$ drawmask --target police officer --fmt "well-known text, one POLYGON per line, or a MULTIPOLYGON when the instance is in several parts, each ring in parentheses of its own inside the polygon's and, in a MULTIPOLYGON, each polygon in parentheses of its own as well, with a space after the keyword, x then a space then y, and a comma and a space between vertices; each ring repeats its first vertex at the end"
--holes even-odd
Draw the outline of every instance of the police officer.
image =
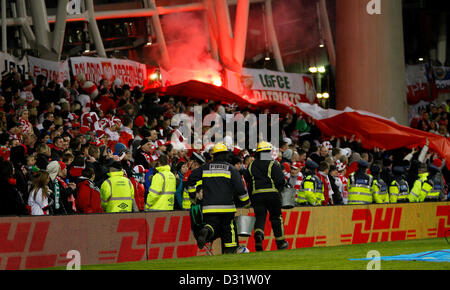
POLYGON ((373 186, 372 184, 373 196, 374 202, 378 204, 388 204, 389 202, 389 196, 386 183, 380 176, 381 170, 380 166, 376 164, 373 164, 370 168, 371 175, 373 176, 373 186))
POLYGON ((430 193, 425 199, 425 201, 434 201, 445 200, 446 188, 446 187, 440 166, 437 166, 434 161, 429 167, 429 171, 430 175, 429 177, 433 182, 433 188, 430 193))
POLYGON ((245 204, 249 205, 249 198, 242 181, 240 174, 235 167, 228 163, 229 152, 225 144, 221 143, 217 143, 212 150, 213 160, 192 171, 187 181, 187 186, 196 188, 195 193, 190 196, 193 199, 201 202, 201 210, 203 215, 204 225, 199 231, 197 237, 197 244, 200 249, 204 247, 206 243, 211 242, 220 237, 222 244, 222 250, 223 254, 234 253, 239 249, 239 243, 234 216, 235 218, 236 207, 234 203, 234 197, 236 193, 239 197, 240 201, 245 204))
POLYGON ((303 174, 305 177, 298 192, 296 201, 299 206, 305 206, 309 205, 316 206, 320 205, 324 191, 324 185, 321 180, 316 174, 316 170, 318 169, 319 165, 314 161, 308 159, 305 164, 305 168, 303 174))
POLYGON ((280 192, 284 187, 286 180, 279 164, 273 161, 271 157, 272 145, 264 141, 258 144, 256 150, 255 159, 244 172, 244 177, 246 181, 249 194, 256 218, 254 231, 255 247, 256 251, 263 251, 264 230, 267 213, 269 211, 269 218, 276 241, 277 249, 285 249, 289 247, 288 243, 285 239, 281 208, 281 197, 280 192))
POLYGON ((189 163, 190 165, 188 172, 187 171, 183 177, 183 182, 184 184, 182 192, 183 197, 182 204, 182 209, 184 210, 188 210, 191 208, 192 202, 190 196, 191 195, 195 196, 196 188, 196 186, 191 186, 189 187, 185 186, 186 183, 192 171, 198 168, 204 164, 206 163, 206 159, 200 154, 196 153, 198 152, 193 152, 189 163))
POLYGON ((134 211, 138 212, 139 210, 135 201, 134 194, 134 188, 131 182, 128 178, 124 176, 121 163, 116 161, 111 164, 110 168, 110 172, 106 175, 110 176, 102 183, 100 191, 101 199, 101 205, 105 213, 130 212, 134 211))
POLYGON ((407 182, 404 177, 404 171, 405 173, 404 167, 400 166, 394 166, 392 171, 393 173, 393 179, 391 183, 388 188, 388 190, 390 198, 390 203, 405 203, 409 202, 408 195, 409 197, 409 187, 407 182))
POLYGON ((348 182, 348 204, 352 205, 361 204, 369 204, 373 203, 373 188, 372 190, 373 182, 373 176, 367 174, 367 170, 370 164, 366 161, 362 159, 358 161, 358 169, 353 173, 349 175, 348 182))
POLYGON ((176 178, 174 174, 170 170, 169 160, 167 155, 161 155, 157 161, 156 168, 156 173, 153 175, 151 185, 149 189, 146 201, 145 207, 145 211, 165 211, 174 209, 174 200, 176 188, 176 178))
POLYGON ((408 196, 409 203, 410 202, 423 202, 433 188, 432 180, 429 180, 429 174, 427 171, 427 166, 424 162, 419 165, 418 171, 418 175, 408 196))

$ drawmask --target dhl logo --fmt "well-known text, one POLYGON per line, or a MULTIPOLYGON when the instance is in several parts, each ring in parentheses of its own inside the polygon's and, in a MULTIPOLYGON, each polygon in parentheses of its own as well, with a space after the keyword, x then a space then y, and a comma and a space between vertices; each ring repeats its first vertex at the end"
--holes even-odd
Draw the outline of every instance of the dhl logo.
POLYGON ((53 267, 59 265, 65 265, 68 261, 66 257, 66 253, 42 253, 44 249, 45 244, 50 225, 50 221, 46 222, 38 222, 34 223, 30 222, 16 223, 14 230, 13 223, 0 223, 0 269, 10 270, 53 267))
MULTIPOLYGON (((155 259, 165 259, 187 257, 201 255, 206 255, 206 251, 199 251, 191 232, 189 215, 173 215, 148 218, 123 218, 118 221, 115 234, 107 238, 119 241, 117 248, 109 249, 105 248, 97 249, 99 263, 128 262, 155 259)), ((67 258, 67 249, 54 249, 46 244, 51 238, 52 245, 59 235, 50 235, 52 216, 47 221, 27 222, 0 222, 0 269, 26 269, 65 266, 69 260, 67 258)), ((401 226, 403 207, 388 207, 372 209, 352 209, 351 221, 354 225, 352 234, 344 234, 336 233, 340 238, 340 244, 350 243, 355 244, 373 242, 403 240, 416 238, 416 229, 405 230, 401 226)), ((283 212, 283 217, 286 239, 290 244, 292 248, 301 248, 319 246, 326 246, 328 237, 323 232, 310 225, 313 211, 309 210, 295 210, 283 212)), ((435 214, 437 227, 428 228, 428 237, 444 237, 450 229, 450 205, 436 206, 435 214)), ((271 235, 271 224, 267 218, 265 230, 265 240, 263 246, 265 250, 276 250, 275 240, 271 235)), ((243 244, 247 244, 250 250, 254 250, 254 241, 252 236, 244 240, 243 244)), ((89 244, 89 241, 77 241, 89 244)))
POLYGON ((436 237, 440 237, 440 238, 444 237, 449 236, 450 226, 450 206, 438 206, 436 209, 436 215, 438 218, 438 224, 437 228, 429 228, 428 231, 428 237, 432 238, 436 237))
POLYGON ((155 217, 153 226, 151 228, 146 218, 130 219, 121 219, 118 224, 117 233, 122 234, 119 250, 105 251, 99 251, 99 262, 105 261, 114 262, 127 262, 157 259, 166 259, 188 257, 200 255, 206 255, 205 250, 199 250, 196 243, 191 234, 190 216, 176 216, 166 217, 155 217))
POLYGON ((353 209, 352 222, 355 222, 353 234, 341 234, 341 243, 361 244, 371 242, 397 241, 400 240, 412 239, 416 238, 416 229, 404 230, 400 230, 400 225, 403 207, 388 207, 386 208, 377 208, 374 212, 370 209, 353 209))
MULTIPOLYGON (((286 211, 281 213, 284 225, 284 234, 287 242, 289 242, 290 248, 304 248, 318 246, 325 246, 327 235, 306 236, 311 216, 311 211, 286 211)), ((269 215, 266 218, 264 233, 265 238, 263 242, 263 250, 276 250, 277 248, 275 238, 270 236, 272 231, 269 215)), ((253 236, 246 239, 242 239, 242 244, 245 244, 251 252, 255 250, 255 242, 253 236)))

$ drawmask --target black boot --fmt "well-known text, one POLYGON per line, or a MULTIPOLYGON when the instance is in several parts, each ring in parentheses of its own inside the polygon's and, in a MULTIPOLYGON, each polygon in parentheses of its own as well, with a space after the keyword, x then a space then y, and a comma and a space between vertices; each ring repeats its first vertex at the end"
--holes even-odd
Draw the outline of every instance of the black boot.
POLYGON ((255 250, 258 251, 263 251, 263 244, 264 236, 261 232, 257 232, 254 234, 255 244, 255 250))
POLYGON ((281 241, 276 241, 277 246, 278 250, 287 249, 289 247, 289 243, 285 240, 279 240, 281 241))
POLYGON ((199 249, 203 249, 203 248, 208 241, 209 236, 211 232, 209 228, 205 227, 203 227, 199 232, 197 240, 197 244, 199 249))

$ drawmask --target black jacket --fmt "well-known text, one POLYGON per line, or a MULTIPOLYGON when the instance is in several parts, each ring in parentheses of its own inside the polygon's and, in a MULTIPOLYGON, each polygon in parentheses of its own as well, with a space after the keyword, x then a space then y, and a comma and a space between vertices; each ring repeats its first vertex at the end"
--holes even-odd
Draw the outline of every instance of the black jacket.
POLYGON ((0 216, 10 216, 15 215, 13 216, 29 215, 26 207, 26 201, 24 201, 22 194, 18 191, 16 187, 6 182, 0 182, 0 186, 2 189, 0 195, 0 216))
POLYGON ((139 148, 136 152, 134 158, 134 165, 142 165, 145 169, 149 169, 150 167, 150 163, 147 159, 145 155, 147 155, 149 158, 150 156, 151 155, 144 152, 139 148))
POLYGON ((259 192, 280 192, 286 184, 286 180, 279 164, 273 161, 256 159, 252 162, 244 172, 244 177, 246 181, 249 194, 255 194, 259 192))
MULTIPOLYGON (((228 213, 237 211, 234 200, 236 194, 242 202, 248 204, 248 196, 243 183, 241 175, 236 168, 227 162, 223 161, 217 161, 215 162, 207 163, 196 169, 190 174, 186 184, 187 187, 196 187, 198 191, 201 188, 203 192, 203 200, 201 201, 203 213, 228 213)), ((192 194, 190 198, 194 198, 192 194)))

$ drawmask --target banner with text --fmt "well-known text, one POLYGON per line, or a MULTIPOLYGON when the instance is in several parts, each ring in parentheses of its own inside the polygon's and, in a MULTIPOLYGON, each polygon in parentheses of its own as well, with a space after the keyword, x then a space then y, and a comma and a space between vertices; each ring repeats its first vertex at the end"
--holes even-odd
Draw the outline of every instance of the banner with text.
POLYGON ((442 66, 438 67, 437 66, 433 67, 433 75, 436 87, 436 88, 439 92, 445 93, 450 92, 450 67, 446 67, 442 66))
POLYGON ((86 79, 98 84, 100 80, 105 79, 111 82, 119 78, 123 84, 128 84, 132 89, 136 86, 145 86, 146 72, 146 65, 134 61, 110 58, 78 57, 72 57, 70 59, 73 75, 76 76, 81 73, 85 75, 86 79))
POLYGON ((295 106, 300 103, 312 103, 316 102, 316 93, 313 80, 310 76, 303 74, 279 72, 265 69, 253 69, 243 68, 241 74, 229 70, 225 70, 226 88, 234 93, 246 98, 251 102, 256 104, 259 102, 275 102, 291 106, 295 106))
POLYGON ((430 101, 431 92, 430 89, 429 79, 427 76, 427 67, 424 63, 419 65, 407 65, 405 70, 406 74, 407 98, 408 104, 412 105, 416 104, 422 100, 430 101))
POLYGON ((6 53, 0 52, 0 70, 2 74, 5 72, 18 72, 22 74, 20 75, 25 75, 29 72, 27 59, 25 57, 21 59, 17 58, 6 53))
POLYGON ((35 80, 38 75, 42 75, 47 78, 47 82, 51 81, 55 81, 60 84, 62 84, 64 80, 70 80, 70 73, 69 64, 67 60, 60 62, 51 61, 39 58, 28 56, 29 69, 32 74, 35 80))

